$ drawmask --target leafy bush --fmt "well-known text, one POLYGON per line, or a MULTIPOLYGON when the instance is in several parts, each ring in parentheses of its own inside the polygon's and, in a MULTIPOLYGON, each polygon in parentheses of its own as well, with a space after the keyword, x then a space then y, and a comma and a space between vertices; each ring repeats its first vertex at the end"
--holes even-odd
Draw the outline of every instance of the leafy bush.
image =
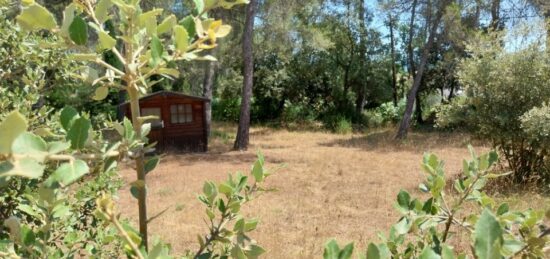
POLYGON ((241 99, 239 98, 221 99, 215 98, 212 103, 212 113, 215 119, 221 121, 225 121, 238 122, 240 114, 240 109, 241 99))
POLYGON ((368 127, 372 127, 374 128, 396 123, 401 119, 404 113, 406 102, 405 98, 398 102, 397 108, 393 103, 394 102, 389 102, 385 103, 374 109, 366 111, 367 125, 368 127))
MULTIPOLYGON (((364 257, 368 259, 393 258, 545 258, 545 250, 550 243, 550 232, 543 222, 550 216, 550 212, 530 210, 512 211, 507 203, 499 204, 484 192, 483 188, 490 179, 501 176, 492 172, 491 168, 499 158, 495 151, 477 157, 470 146, 472 159, 464 162, 463 174, 453 182, 452 188, 448 188, 444 168, 444 163, 432 154, 426 154, 423 159, 422 168, 426 176, 425 182, 420 185, 420 190, 427 195, 427 199, 414 198, 406 191, 399 192, 395 207, 402 215, 398 222, 391 227, 388 235, 380 234, 381 243, 370 243, 364 257), (452 244, 460 244, 470 248, 460 251, 452 244)), ((352 257, 353 243, 340 249, 335 241, 330 241, 325 248, 324 258, 348 259, 352 257)))
MULTIPOLYGON (((159 164, 159 157, 145 157, 145 153, 155 146, 149 144, 147 136, 151 129, 150 118, 140 116, 139 97, 151 88, 153 75, 171 76, 178 73, 167 64, 179 60, 213 60, 212 56, 198 56, 201 50, 214 48, 216 39, 224 37, 230 32, 230 26, 205 18, 205 13, 211 9, 220 7, 227 8, 246 3, 246 0, 195 1, 194 15, 190 15, 178 22, 174 15, 168 16, 159 24, 157 18, 163 10, 142 11, 138 1, 82 0, 71 4, 65 9, 63 23, 59 27, 53 15, 35 1, 25 1, 17 19, 22 28, 29 31, 46 31, 57 35, 55 46, 70 49, 72 59, 93 63, 102 70, 86 69, 87 75, 105 73, 94 80, 95 101, 104 101, 111 89, 124 89, 129 95, 133 119, 110 123, 120 136, 117 141, 109 143, 102 139, 102 129, 94 129, 90 117, 69 107, 54 115, 50 125, 48 118, 35 118, 44 126, 33 129, 27 117, 16 110, 0 117, 0 175, 2 226, 0 230, 0 258, 72 258, 76 257, 119 258, 125 254, 132 258, 169 258, 169 245, 154 241, 152 249, 148 250, 147 224, 154 218, 146 218, 146 176, 159 164), (115 179, 118 160, 132 160, 135 164, 138 179, 130 184, 130 192, 138 200, 140 231, 135 230, 121 219, 111 198, 120 186, 120 182, 115 179), (104 23, 114 17, 121 17, 118 28, 120 37, 113 36, 104 23), (123 70, 102 60, 103 51, 110 51, 124 66, 123 70), (98 37, 94 51, 88 48, 88 29, 93 29, 98 37), (117 38, 125 44, 124 55, 117 49, 117 38)), ((208 206, 206 213, 210 221, 209 234, 199 240, 199 251, 188 256, 198 258, 223 257, 254 258, 265 251, 247 235, 256 227, 257 220, 245 219, 240 213, 240 208, 253 197, 254 193, 263 190, 260 185, 271 173, 264 168, 264 159, 260 155, 250 172, 254 180, 250 185, 247 176, 239 174, 218 185, 211 182, 205 183, 204 194, 198 198, 208 206)), ((30 114, 34 112, 32 108, 24 110, 30 114)), ((105 121, 98 125, 105 126, 105 121)))
POLYGON ((488 36, 480 36, 480 40, 469 46, 471 58, 465 59, 460 66, 458 75, 461 83, 466 89, 467 98, 465 104, 458 104, 458 110, 448 113, 448 117, 440 116, 440 123, 446 120, 450 121, 442 124, 462 124, 461 120, 466 117, 468 125, 481 137, 491 141, 494 147, 498 149, 515 173, 511 176, 515 182, 522 182, 533 179, 538 179, 546 177, 543 162, 548 154, 550 147, 539 142, 522 129, 521 116, 535 107, 539 107, 550 98, 550 72, 549 53, 541 48, 535 43, 515 52, 504 50, 500 43, 501 37, 493 35, 488 36), (460 114, 462 109, 466 109, 466 114, 460 114), (454 116, 459 121, 454 121, 454 116))
MULTIPOLYGON (((542 161, 544 169, 539 174, 550 173, 550 159, 548 147, 550 147, 550 104, 544 104, 543 106, 534 108, 529 111, 521 116, 521 125, 528 139, 530 144, 536 151, 540 152, 538 156, 541 159, 546 159, 542 161)), ((548 179, 548 176, 544 177, 548 179)))
POLYGON ((334 132, 334 133, 343 134, 348 134, 350 133, 354 130, 350 121, 344 117, 339 115, 335 115, 337 116, 330 116, 326 118, 324 124, 326 128, 334 132))
POLYGON ((317 116, 315 115, 313 111, 306 106, 302 104, 293 104, 289 102, 285 102, 284 108, 281 116, 281 120, 283 123, 287 123, 298 122, 296 123, 305 122, 311 122, 315 120, 317 116))
POLYGON ((467 98, 465 96, 461 96, 453 99, 450 103, 446 104, 442 104, 435 107, 436 119, 436 127, 443 129, 456 129, 458 128, 471 129, 472 127, 470 119, 475 116, 473 108, 469 103, 467 98))

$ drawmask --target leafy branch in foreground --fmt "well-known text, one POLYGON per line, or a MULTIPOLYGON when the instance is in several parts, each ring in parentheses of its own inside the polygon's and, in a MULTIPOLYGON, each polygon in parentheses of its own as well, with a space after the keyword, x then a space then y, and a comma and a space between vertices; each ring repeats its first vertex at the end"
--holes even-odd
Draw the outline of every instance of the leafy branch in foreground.
MULTIPOLYGON (((248 233, 256 229, 258 219, 247 219, 240 212, 243 205, 253 199, 254 195, 265 190, 260 185, 271 173, 264 166, 264 157, 258 153, 258 158, 254 164, 250 174, 254 179, 253 183, 249 183, 249 177, 239 172, 235 175, 230 174, 227 180, 217 185, 210 181, 205 183, 203 187, 203 193, 197 198, 206 205, 207 224, 210 232, 204 236, 198 236, 199 248, 195 253, 188 251, 184 258, 257 258, 266 251, 249 237, 248 233)), ((142 246, 140 249, 141 238, 136 230, 120 222, 120 214, 116 212, 116 208, 112 199, 106 195, 97 199, 97 215, 109 222, 117 229, 120 237, 124 240, 126 251, 129 256, 140 259, 169 258, 170 246, 158 242, 148 253, 142 246)))
POLYGON ((23 1, 22 13, 16 18, 21 27, 29 31, 46 30, 58 35, 62 39, 58 44, 74 51, 73 59, 90 62, 104 71, 91 73, 99 76, 91 80, 96 88, 94 100, 100 101, 106 98, 110 88, 127 91, 129 99, 133 132, 137 143, 131 151, 130 157, 134 160, 137 180, 132 185, 138 201, 140 234, 146 250, 148 245, 146 197, 146 164, 145 153, 149 149, 144 127, 148 118, 142 117, 139 102, 140 96, 148 92, 157 81, 151 79, 156 75, 171 78, 179 76, 179 70, 172 68, 178 61, 206 60, 213 61, 214 57, 207 55, 200 56, 203 51, 217 47, 217 39, 227 36, 231 30, 231 26, 223 24, 221 20, 209 19, 207 13, 214 8, 231 8, 236 5, 247 4, 248 0, 207 0, 194 0, 195 7, 192 14, 178 21, 175 15, 170 15, 161 20, 163 9, 154 9, 146 12, 141 9, 140 1, 132 0, 76 0, 65 8, 62 24, 58 26, 54 17, 47 9, 32 0, 23 1), (120 69, 104 61, 100 54, 109 50, 121 65, 120 69), (89 30, 93 30, 98 38, 94 49, 89 48, 89 30), (107 21, 114 21, 115 26, 106 26, 107 21), (109 27, 114 31, 107 31, 109 27))
MULTIPOLYGON (((549 238, 550 232, 544 224, 550 213, 531 209, 523 211, 511 211, 507 203, 498 204, 482 190, 490 179, 507 175, 493 173, 491 169, 498 160, 498 154, 493 151, 477 157, 473 148, 469 147, 472 159, 464 162, 462 175, 453 183, 454 195, 449 195, 446 190, 447 186, 444 169, 444 163, 432 154, 426 154, 423 159, 422 168, 426 175, 426 181, 420 185, 420 190, 430 196, 427 200, 412 199, 408 192, 402 191, 398 194, 396 208, 402 215, 399 221, 390 228, 389 236, 380 235, 382 242, 378 244, 370 243, 364 258, 370 259, 387 258, 441 258, 445 259, 474 257, 475 258, 545 258, 545 254, 549 249, 549 238), (470 251, 459 251, 451 245, 465 242, 470 251), (466 233, 469 238, 459 234, 466 233)), ((324 257, 341 259, 352 258, 353 243, 340 250, 335 240, 326 244, 324 257)))

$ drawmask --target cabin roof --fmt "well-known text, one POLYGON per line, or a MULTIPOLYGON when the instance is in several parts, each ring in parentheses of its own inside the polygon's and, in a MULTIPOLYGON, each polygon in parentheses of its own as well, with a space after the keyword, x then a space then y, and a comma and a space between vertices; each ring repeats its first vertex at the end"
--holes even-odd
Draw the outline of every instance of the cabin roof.
MULTIPOLYGON (((160 91, 149 94, 141 97, 139 100, 142 101, 150 99, 156 96, 173 97, 178 97, 191 99, 206 102, 210 102, 210 99, 202 97, 194 96, 172 91, 162 90, 164 91, 160 91)), ((128 100, 127 102, 122 103, 120 106, 124 106, 129 104, 128 100)))

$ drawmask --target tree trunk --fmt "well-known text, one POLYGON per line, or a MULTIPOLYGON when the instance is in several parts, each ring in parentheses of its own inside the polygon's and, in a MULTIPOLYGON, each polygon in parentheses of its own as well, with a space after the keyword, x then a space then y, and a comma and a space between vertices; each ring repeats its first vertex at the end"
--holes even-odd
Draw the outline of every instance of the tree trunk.
POLYGON ((251 99, 252 95, 254 62, 253 57, 253 34, 255 13, 257 5, 257 0, 251 0, 246 9, 246 18, 243 35, 242 51, 243 59, 243 86, 239 124, 236 139, 234 145, 234 150, 245 150, 248 148, 249 140, 250 116, 251 99))
POLYGON ((390 37, 391 51, 391 60, 392 78, 392 82, 393 96, 394 106, 397 107, 398 105, 398 99, 397 78, 396 72, 395 55, 395 49, 394 28, 394 23, 393 18, 390 13, 389 18, 390 37))
POLYGON ((424 123, 424 121, 422 115, 423 114, 421 98, 419 92, 420 91, 418 91, 415 98, 415 105, 416 121, 418 125, 420 125, 424 123))
POLYGON ((501 0, 492 0, 491 7, 491 21, 490 28, 491 28, 495 31, 502 29, 500 19, 500 10, 501 0))
POLYGON ((396 137, 396 139, 402 139, 406 138, 408 130, 410 127, 412 116, 414 103, 419 89, 429 56, 430 56, 430 52, 434 44, 435 35, 443 14, 448 4, 448 0, 444 0, 443 4, 439 8, 435 20, 432 24, 428 38, 428 40, 424 47, 419 67, 414 78, 413 86, 408 95, 407 100, 406 109, 402 120, 399 127, 396 137))
MULTIPOLYGON (((365 0, 359 0, 358 5, 358 13, 360 30, 359 51, 359 67, 362 75, 366 75, 366 66, 365 62, 366 56, 366 36, 367 36, 365 16, 365 0)), ((363 112, 366 99, 366 78, 360 81, 358 85, 356 103, 356 114, 360 116, 363 112)))
POLYGON ((414 0, 412 4, 411 11, 411 18, 409 26, 409 36, 407 50, 408 50, 409 68, 409 75, 413 78, 415 77, 416 71, 414 59, 414 55, 413 48, 412 43, 413 45, 414 32, 414 28, 415 18, 416 14, 417 0, 414 0))
POLYGON ((205 103, 205 120, 206 132, 207 136, 210 136, 211 129, 212 113, 212 107, 213 87, 215 79, 217 67, 218 63, 215 61, 211 61, 213 62, 208 62, 205 66, 205 72, 203 84, 203 97, 208 99, 211 101, 205 103))

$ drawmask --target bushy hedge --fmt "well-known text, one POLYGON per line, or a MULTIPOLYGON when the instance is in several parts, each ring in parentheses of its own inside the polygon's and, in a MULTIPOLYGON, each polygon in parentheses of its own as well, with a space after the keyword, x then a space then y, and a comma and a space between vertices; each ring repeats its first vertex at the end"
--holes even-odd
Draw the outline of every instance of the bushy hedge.
POLYGON ((546 132, 550 126, 544 118, 547 108, 535 109, 550 99, 550 58, 548 52, 541 49, 539 44, 534 43, 520 50, 512 52, 503 48, 500 43, 502 38, 498 35, 490 35, 484 37, 480 36, 480 40, 469 46, 470 58, 464 60, 461 64, 458 75, 461 83, 465 88, 467 97, 458 100, 439 110, 438 125, 442 127, 466 126, 481 137, 490 141, 501 153, 515 173, 512 177, 517 182, 542 178, 548 182, 548 168, 544 166, 544 162, 548 157, 550 146, 544 143, 545 138, 538 134, 546 132))

